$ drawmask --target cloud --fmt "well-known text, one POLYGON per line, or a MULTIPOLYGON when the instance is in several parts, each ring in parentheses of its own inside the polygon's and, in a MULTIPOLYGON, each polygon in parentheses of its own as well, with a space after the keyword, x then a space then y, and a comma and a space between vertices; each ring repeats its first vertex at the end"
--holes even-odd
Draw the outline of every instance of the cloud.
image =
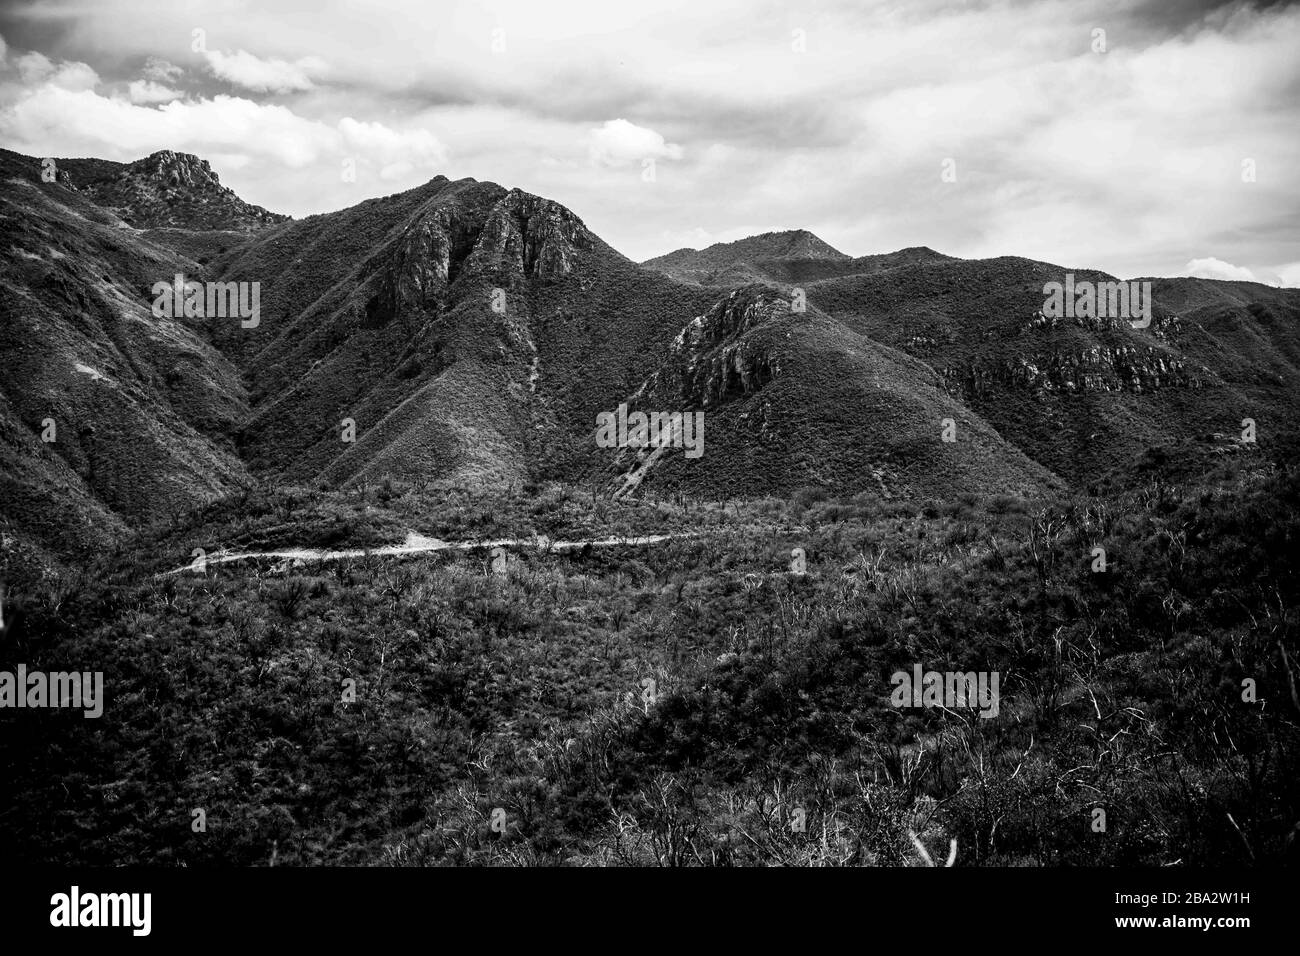
POLYGON ((648 159, 682 159, 683 148, 676 144, 666 143, 663 136, 651 129, 638 126, 624 119, 620 118, 607 121, 600 127, 590 131, 587 137, 588 154, 592 164, 600 166, 623 166, 648 159))
POLYGON ((138 80, 128 83, 128 94, 132 103, 152 103, 169 102, 179 98, 184 94, 151 80, 138 80))
POLYGON ((253 202, 296 215, 319 210, 322 197, 333 197, 328 208, 341 208, 365 197, 340 174, 341 162, 362 173, 361 182, 380 182, 407 189, 433 177, 448 160, 444 141, 423 125, 406 121, 402 126, 345 117, 336 122, 304 116, 285 106, 233 95, 187 96, 154 77, 177 78, 183 71, 162 60, 145 63, 144 78, 127 81, 125 94, 96 91, 99 78, 85 63, 54 61, 38 52, 21 57, 22 62, 0 65, 0 140, 9 148, 35 155, 73 155, 132 161, 162 148, 190 152, 209 159, 226 177, 227 184, 253 202))
POLYGON ((70 91, 90 90, 99 84, 99 77, 90 66, 82 62, 63 62, 57 65, 41 53, 32 51, 18 58, 16 64, 22 82, 27 85, 46 84, 70 91))
POLYGON ((149 56, 141 73, 142 78, 160 83, 175 82, 182 74, 184 69, 156 56, 149 56))
POLYGON ((1251 270, 1244 267, 1236 266, 1214 257, 1191 259, 1183 269, 1183 275, 1191 277, 1222 280, 1245 281, 1255 282, 1259 281, 1251 270))
MULTIPOLYGON (((360 123, 347 118, 334 125, 300 116, 288 108, 225 95, 190 101, 175 100, 160 106, 146 106, 86 90, 74 92, 48 83, 28 93, 0 113, 0 135, 11 147, 38 155, 91 155, 130 161, 164 146, 205 156, 224 156, 230 166, 241 167, 256 159, 258 166, 281 167, 270 178, 287 177, 283 169, 300 170, 314 166, 336 181, 340 157, 349 156, 395 176, 405 162, 411 172, 422 171, 426 180, 433 175, 432 166, 445 160, 445 146, 426 129, 397 130, 378 123, 360 123)), ((302 188, 320 192, 307 178, 302 188)))
POLYGON ((1294 262, 1278 267, 1276 271, 1281 285, 1290 288, 1300 288, 1300 262, 1294 262))
POLYGON ((293 62, 280 59, 262 59, 241 49, 232 54, 215 51, 206 51, 205 55, 214 74, 232 84, 254 92, 266 92, 281 93, 310 90, 314 87, 311 74, 319 74, 328 67, 319 57, 306 57, 293 62))
POLYGON ((55 68, 53 62, 46 56, 33 50, 19 57, 15 62, 22 82, 26 84, 34 84, 42 82, 54 72, 55 68))
POLYGON ((376 122, 364 122, 345 117, 337 125, 347 147, 366 153, 382 156, 406 156, 415 161, 440 161, 445 158, 445 148, 428 130, 420 129, 405 132, 394 130, 376 122))
MULTIPOLYGON (((358 17, 347 4, 318 5, 307 20, 274 4, 239 4, 239 16, 221 18, 220 55, 193 55, 187 41, 196 21, 190 5, 147 0, 13 0, 20 15, 0 14, 10 66, 0 66, 0 87, 16 74, 15 57, 34 44, 50 59, 87 63, 126 100, 128 81, 142 79, 206 103, 223 93, 256 101, 290 92, 298 123, 271 113, 238 112, 247 144, 216 131, 192 134, 194 150, 248 160, 240 175, 270 194, 261 204, 295 214, 319 212, 411 184, 442 158, 414 130, 456 147, 439 173, 497 181, 564 202, 617 249, 639 260, 666 252, 693 227, 720 238, 754 226, 806 226, 837 247, 858 255, 920 244, 965 257, 1013 254, 1125 276, 1174 275, 1205 249, 1269 282, 1293 254, 1300 195, 1290 171, 1299 168, 1300 4, 1207 0, 986 0, 824 1, 806 5, 668 0, 544 5, 526 0, 448 0, 430 31, 427 0, 385 0, 382 15, 358 17), (337 194, 284 171, 276 146, 259 141, 285 129, 293 142, 281 151, 333 168, 354 154, 358 176, 350 191, 337 194), (119 70, 161 54, 186 67, 185 78, 119 70), (346 133, 345 116, 403 134, 397 152, 362 129, 346 133), (492 53, 492 30, 499 26, 508 34, 508 49, 492 53), (1092 29, 1107 31, 1107 53, 1092 52, 1092 29), (644 159, 660 161, 654 182, 637 175, 644 159), (957 181, 941 181, 941 162, 954 158, 957 181), (791 48, 793 29, 805 30, 806 53, 791 48), (1255 180, 1241 178, 1245 159, 1254 161, 1255 180)), ((15 98, 0 88, 0 107, 15 98)))

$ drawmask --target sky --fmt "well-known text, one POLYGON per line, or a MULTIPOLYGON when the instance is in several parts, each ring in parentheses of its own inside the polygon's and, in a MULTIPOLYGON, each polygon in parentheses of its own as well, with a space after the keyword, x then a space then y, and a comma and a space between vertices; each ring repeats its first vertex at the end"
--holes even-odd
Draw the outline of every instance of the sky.
POLYGON ((134 160, 162 148, 199 154, 244 200, 299 218, 418 186, 437 175, 493 181, 560 201, 614 247, 635 260, 769 231, 804 228, 855 257, 921 245, 966 258, 1016 254, 1072 268, 1097 268, 1121 277, 1194 275, 1300 286, 1300 5, 1202 0, 827 0, 820 2, 444 0, 179 0, 8 0, 0 15, 0 145, 29 155, 134 160))

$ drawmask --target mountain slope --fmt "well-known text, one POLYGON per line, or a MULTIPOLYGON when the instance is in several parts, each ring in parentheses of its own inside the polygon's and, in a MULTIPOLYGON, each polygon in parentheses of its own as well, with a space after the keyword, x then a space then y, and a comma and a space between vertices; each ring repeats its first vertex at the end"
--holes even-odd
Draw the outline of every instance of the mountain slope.
POLYGON ((56 159, 55 163, 60 172, 67 172, 65 183, 136 228, 176 227, 191 230, 225 230, 237 232, 249 232, 289 219, 246 202, 222 183, 207 161, 191 154, 162 150, 129 164, 93 159, 56 159))
POLYGON ((705 292, 681 297, 674 283, 643 272, 588 231, 579 218, 559 204, 490 183, 439 178, 415 190, 271 229, 215 263, 223 277, 263 281, 263 317, 259 329, 213 328, 214 338, 246 367, 256 408, 243 437, 247 454, 255 467, 334 482, 387 473, 517 481, 545 459, 564 458, 563 441, 617 392, 635 384, 705 292), (356 422, 356 442, 343 441, 343 419, 356 422))
POLYGON ((1233 327, 1250 328, 1231 341, 1199 312, 1187 313, 1176 291, 1185 280, 1161 280, 1154 285, 1151 327, 1139 330, 1119 318, 1042 318, 1044 283, 1062 281, 1068 270, 1080 281, 1107 282, 1114 277, 1011 257, 982 261, 952 260, 907 265, 884 272, 830 277, 806 284, 808 301, 852 328, 922 359, 942 374, 948 389, 1034 459, 1073 483, 1087 483, 1113 470, 1129 467, 1153 446, 1192 441, 1211 433, 1237 435, 1243 417, 1274 421, 1296 409, 1300 367, 1294 360, 1298 293, 1256 287, 1251 303, 1231 306, 1233 327), (1278 317, 1269 333, 1250 310, 1264 308, 1268 301, 1278 317))
MULTIPOLYGON (((101 545, 125 529, 226 493, 255 475, 281 482, 338 485, 392 476, 505 485, 540 479, 587 483, 620 495, 665 488, 705 497, 788 495, 806 486, 900 497, 1012 492, 1028 495, 1123 475, 1162 448, 1192 464, 1228 455, 1283 454, 1295 444, 1288 423, 1300 409, 1300 293, 1252 284, 1157 278, 1151 327, 1137 330, 1122 318, 1045 318, 1043 288, 1067 270, 1026 259, 960 260, 920 247, 852 259, 802 229, 674 253, 639 266, 613 250, 560 203, 488 182, 436 178, 416 189, 294 222, 250 206, 224 188, 201 159, 163 152, 127 166, 95 160, 60 161, 58 182, 42 182, 40 160, 0 150, 0 201, 10 241, 0 282, 5 362, 0 374, 1 476, 10 526, 60 549, 101 545), (175 275, 258 284, 261 313, 253 328, 229 319, 157 319, 150 314, 151 286, 175 275), (705 414, 704 456, 599 447, 594 424, 625 402, 634 410, 705 414), (1258 444, 1238 440, 1245 418, 1257 422, 1258 444), (57 442, 39 440, 46 418, 57 423, 57 442)), ((1105 274, 1075 269, 1077 280, 1107 281, 1105 274)))
POLYGON ((732 242, 715 244, 702 250, 683 249, 643 262, 644 267, 667 275, 679 281, 709 286, 736 286, 755 281, 769 281, 794 284, 837 276, 879 272, 903 266, 930 262, 953 261, 948 257, 925 247, 914 247, 887 254, 854 258, 839 252, 805 229, 786 232, 769 233, 732 242))
POLYGON ((794 261, 809 262, 837 262, 850 258, 805 229, 766 233, 727 243, 718 243, 701 250, 685 248, 642 262, 643 267, 665 274, 679 281, 710 285, 719 283, 719 277, 735 269, 747 269, 759 275, 766 275, 761 263, 794 261))
POLYGON ((197 274, 198 264, 150 242, 64 184, 40 182, 38 161, 8 153, 0 157, 0 210, 7 242, 0 279, 0 472, 5 518, 15 533, 57 552, 102 547, 125 528, 221 495, 247 478, 230 440, 248 410, 236 368, 183 320, 159 319, 151 315, 151 286, 181 270, 197 274))
POLYGON ((954 495, 957 491, 1035 495, 1062 484, 1056 477, 1004 441, 995 430, 948 394, 935 371, 907 355, 853 331, 817 310, 794 312, 790 298, 762 285, 733 291, 682 329, 660 368, 626 399, 631 411, 703 411, 703 454, 692 460, 681 450, 623 448, 612 454, 614 493, 627 494, 648 483, 697 492, 742 496, 787 495, 804 486, 820 486, 844 495, 864 491, 890 497, 954 495))

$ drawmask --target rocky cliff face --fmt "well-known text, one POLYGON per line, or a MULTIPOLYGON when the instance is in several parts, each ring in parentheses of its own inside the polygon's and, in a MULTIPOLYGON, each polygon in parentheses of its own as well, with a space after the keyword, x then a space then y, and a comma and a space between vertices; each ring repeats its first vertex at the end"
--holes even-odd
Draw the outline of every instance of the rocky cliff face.
POLYGON ((109 209, 130 225, 140 228, 175 227, 194 229, 251 232, 290 218, 247 203, 222 184, 207 161, 191 154, 162 150, 135 162, 108 170, 101 168, 83 171, 76 163, 70 163, 69 183, 97 204, 109 209))
POLYGON ((696 317, 682 329, 671 346, 668 366, 647 381, 638 394, 660 390, 666 385, 673 385, 688 404, 702 408, 715 406, 731 399, 748 395, 764 387, 779 371, 764 339, 746 335, 770 320, 791 314, 790 300, 770 290, 751 288, 733 291, 705 314, 696 317))
MULTIPOLYGON (((547 283, 571 273, 581 250, 590 249, 596 241, 577 216, 555 202, 515 190, 507 191, 492 183, 467 182, 455 185, 463 190, 453 198, 431 202, 408 224, 396 245, 385 251, 378 294, 367 305, 367 320, 380 325, 395 316, 411 317, 448 306, 451 286, 462 272, 475 276, 488 285, 518 292, 531 281, 547 283)), ((519 300, 512 301, 506 313, 518 313, 519 300)))
POLYGON ((1148 392, 1167 387, 1203 388, 1220 386, 1222 382, 1207 367, 1197 366, 1150 346, 1094 346, 1078 353, 1055 352, 1034 360, 1018 357, 994 364, 946 365, 939 369, 950 389, 966 398, 980 398, 994 385, 1011 386, 1035 392, 1148 392))
POLYGON ((444 308, 448 290, 482 233, 482 221, 461 203, 453 202, 429 205, 407 226, 399 241, 386 256, 379 291, 367 307, 368 320, 381 323, 394 316, 416 314, 423 310, 444 308))
POLYGON ((483 268, 512 270, 527 278, 548 282, 569 274, 574 267, 577 251, 591 249, 597 240, 576 215, 558 203, 513 188, 497 203, 488 216, 471 257, 473 264, 483 268))

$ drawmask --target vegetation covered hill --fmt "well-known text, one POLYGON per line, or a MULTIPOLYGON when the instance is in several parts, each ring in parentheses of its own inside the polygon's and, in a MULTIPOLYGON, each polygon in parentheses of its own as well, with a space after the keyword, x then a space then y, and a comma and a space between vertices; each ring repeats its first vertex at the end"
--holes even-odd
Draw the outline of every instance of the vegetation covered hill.
POLYGON ((728 284, 727 277, 735 275, 732 270, 740 267, 760 276, 767 275, 767 267, 778 267, 789 262, 812 263, 838 263, 850 258, 805 229, 767 233, 728 243, 718 243, 701 250, 685 248, 642 262, 644 267, 667 275, 677 280, 705 285, 728 284))
POLYGON ((1033 497, 1062 484, 1054 475, 1029 459, 945 390, 941 378, 929 367, 900 351, 853 332, 813 307, 800 312, 791 298, 760 285, 734 291, 682 331, 659 369, 626 399, 631 410, 701 409, 705 418, 703 455, 693 460, 683 451, 627 448, 610 458, 619 475, 613 487, 621 493, 668 487, 706 496, 716 491, 741 497, 788 494, 800 487, 823 487, 841 495, 865 491, 887 499, 949 495, 959 487, 978 494, 1012 492, 1033 497))
POLYGON ((1131 466, 1152 446, 1218 434, 1225 443, 1241 437, 1246 417, 1256 422, 1256 439, 1294 447, 1291 429, 1277 427, 1300 410, 1300 365, 1294 361, 1300 306, 1300 291, 1257 286, 1249 292, 1251 305, 1219 306, 1208 314, 1187 305, 1200 300, 1204 280, 1161 280, 1153 285, 1152 325, 1142 330, 1117 317, 1043 319, 1044 285, 1073 272, 1077 281, 1108 282, 1114 277, 1015 258, 980 261, 959 260, 900 268, 885 273, 838 277, 807 284, 807 300, 853 329, 920 357, 943 376, 949 389, 1027 455, 1076 485, 1087 484, 1113 468, 1131 466), (1267 326, 1250 309, 1269 310, 1280 318, 1267 326))
POLYGON ((805 232, 777 233, 638 265, 615 252, 561 204, 491 183, 439 177, 416 189, 301 221, 282 221, 226 194, 202 161, 161 153, 135 164, 61 160, 58 181, 42 182, 38 160, 0 150, 0 210, 8 243, 0 278, 0 580, 6 626, 0 669, 103 671, 108 696, 100 719, 43 709, 0 709, 0 858, 25 861, 186 864, 892 864, 917 862, 913 836, 939 854, 955 839, 959 864, 1269 864, 1294 859, 1297 821, 1297 487, 1294 428, 1300 391, 1300 293, 1244 283, 1154 279, 1153 323, 1043 317, 1043 287, 1066 270, 1026 259, 959 260, 922 248, 852 259, 805 232), (199 281, 258 282, 258 324, 152 316, 152 285, 180 271, 199 281), (1000 674, 999 714, 892 706, 891 674, 916 668, 1000 674), (634 411, 704 413, 703 456, 598 446, 595 421, 625 404, 634 411), (399 555, 380 550, 430 539, 456 546, 399 555))
POLYGON ((153 283, 170 280, 176 271, 199 272, 197 264, 121 225, 120 221, 62 183, 41 183, 38 162, 6 152, 0 156, 0 214, 5 224, 6 249, 0 276, 0 492, 6 533, 45 557, 100 548, 128 528, 225 494, 248 477, 233 448, 233 435, 249 411, 237 369, 186 321, 154 317, 150 311, 153 283))
POLYGON ((98 159, 56 159, 56 167, 67 174, 62 181, 85 194, 91 201, 111 211, 129 225, 139 228, 175 227, 192 231, 224 230, 242 233, 254 232, 264 226, 285 221, 290 218, 248 203, 224 186, 207 161, 191 154, 160 150, 132 163, 124 164, 98 159))
POLYGON ((605 502, 557 485, 512 495, 388 484, 344 497, 308 492, 254 495, 104 557, 84 575, 24 581, 12 565, 18 623, 0 667, 103 669, 108 700, 98 720, 45 709, 0 712, 0 851, 8 861, 187 864, 917 864, 910 832, 939 855, 956 839, 958 865, 1269 865, 1293 860, 1299 706, 1294 690, 1300 490, 1294 470, 1227 466, 1191 485, 1159 475, 1115 498, 1065 498, 1041 507, 1010 497, 883 503, 873 495, 732 503, 605 502), (518 547, 499 568, 487 551, 293 565, 275 560, 159 575, 158 570, 207 540, 271 543, 295 527, 323 541, 341 533, 375 541, 410 525, 445 537, 691 527, 698 535, 647 547, 567 552, 518 547), (891 673, 932 669, 999 672, 1000 713, 891 707, 891 673), (1095 572, 1094 547, 1109 554, 1107 571, 1095 572))

